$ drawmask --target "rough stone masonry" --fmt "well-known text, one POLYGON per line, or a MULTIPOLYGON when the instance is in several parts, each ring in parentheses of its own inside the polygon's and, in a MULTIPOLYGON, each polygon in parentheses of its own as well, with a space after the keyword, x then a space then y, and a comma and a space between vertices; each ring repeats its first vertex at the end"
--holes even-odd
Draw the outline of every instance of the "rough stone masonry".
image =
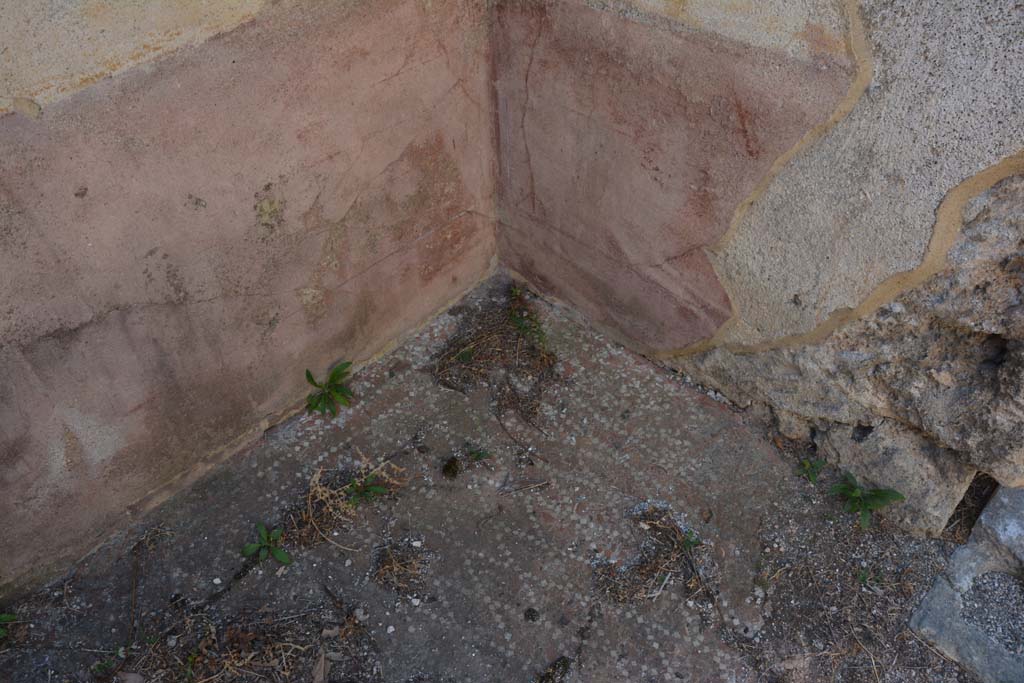
POLYGON ((977 471, 989 473, 1005 486, 1024 487, 1024 175, 1006 179, 965 207, 964 227, 948 258, 948 266, 921 285, 879 308, 873 315, 837 330, 821 344, 744 354, 717 349, 685 361, 683 366, 701 380, 743 401, 761 400, 774 408, 782 430, 797 438, 813 438, 830 454, 856 474, 905 492, 909 500, 896 511, 912 529, 939 533, 977 471))

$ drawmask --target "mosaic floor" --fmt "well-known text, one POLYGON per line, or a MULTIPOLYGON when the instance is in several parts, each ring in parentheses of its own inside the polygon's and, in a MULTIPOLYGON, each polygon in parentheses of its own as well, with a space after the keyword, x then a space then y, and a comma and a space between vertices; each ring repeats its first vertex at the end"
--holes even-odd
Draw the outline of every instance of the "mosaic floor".
POLYGON ((24 624, 0 659, 15 681, 234 681, 611 681, 731 682, 767 680, 745 647, 757 643, 768 616, 761 575, 767 551, 759 535, 766 518, 785 519, 785 501, 807 496, 806 487, 759 424, 668 371, 609 342, 564 310, 534 299, 531 304, 553 364, 546 379, 499 368, 465 391, 448 389, 436 379, 437 361, 482 310, 502 306, 509 284, 499 279, 487 284, 390 354, 358 371, 350 384, 357 401, 333 419, 301 415, 269 431, 261 442, 152 514, 143 524, 84 561, 72 575, 16 607, 24 624), (339 524, 315 529, 314 542, 302 545, 290 525, 309 504, 309 483, 315 472, 349 478, 377 467, 387 494, 372 495, 339 524), (255 538, 257 521, 282 529, 292 565, 245 560, 239 550, 255 538), (535 398, 532 413, 496 409, 496 385, 535 398))

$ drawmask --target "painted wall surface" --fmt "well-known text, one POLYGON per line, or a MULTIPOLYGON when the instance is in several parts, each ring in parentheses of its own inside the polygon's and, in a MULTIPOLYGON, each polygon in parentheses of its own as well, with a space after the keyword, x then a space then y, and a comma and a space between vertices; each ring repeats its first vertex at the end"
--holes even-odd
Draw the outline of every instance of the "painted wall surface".
POLYGON ((669 361, 735 399, 770 404, 783 432, 818 441, 843 466, 880 485, 897 476, 925 491, 918 508, 897 511, 914 529, 935 532, 977 470, 1014 486, 1024 481, 1019 397, 1024 359, 1019 182, 988 189, 1024 170, 1024 16, 1014 0, 979 2, 935 0, 405 0, 168 2, 79 0, 0 2, 0 166, 0 513, 9 521, 5 542, 22 551, 0 558, 0 587, 64 564, 150 504, 292 407, 304 393, 302 370, 375 355, 470 287, 500 260, 544 293, 564 299, 625 342, 669 361), (983 242, 986 255, 967 258, 983 242))
POLYGON ((955 2, 932 0, 723 3, 664 0, 509 2, 497 3, 494 33, 499 131, 499 248, 503 262, 541 290, 572 303, 623 341, 658 356, 742 404, 767 403, 784 433, 815 441, 834 463, 876 484, 899 486, 910 496, 890 514, 913 532, 940 533, 976 472, 985 472, 1007 486, 1024 486, 1020 371, 1024 352, 1017 330, 1024 321, 1024 291, 1016 264, 1024 255, 1024 235, 1013 207, 1020 195, 1003 187, 984 216, 1000 214, 998 256, 953 262, 969 202, 993 202, 985 190, 1024 169, 1024 15, 1015 1, 955 2))
POLYGON ((806 132, 827 119, 846 92, 853 74, 842 59, 799 60, 783 51, 746 45, 711 33, 694 31, 683 24, 666 25, 659 17, 641 17, 567 0, 556 2, 500 2, 494 20, 501 218, 500 249, 504 262, 544 291, 577 305, 594 320, 644 350, 662 352, 686 346, 713 335, 731 315, 730 302, 704 250, 726 234, 733 213, 780 156, 796 144, 806 132))
POLYGON ((490 272, 494 260, 492 127, 487 36, 482 7, 471 1, 375 0, 371 2, 276 3, 233 31, 94 85, 45 108, 38 119, 12 113, 0 119, 0 434, 0 515, 5 521, 4 544, 19 551, 0 557, 1 585, 43 573, 76 557, 156 497, 205 457, 254 435, 304 395, 304 368, 321 373, 335 360, 365 360, 420 324, 490 272))

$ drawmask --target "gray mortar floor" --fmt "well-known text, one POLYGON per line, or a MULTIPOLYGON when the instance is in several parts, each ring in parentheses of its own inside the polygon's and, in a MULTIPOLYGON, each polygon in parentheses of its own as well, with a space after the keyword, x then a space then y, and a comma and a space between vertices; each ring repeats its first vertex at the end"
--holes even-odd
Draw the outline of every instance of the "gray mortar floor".
MULTIPOLYGON (((563 308, 535 302, 557 364, 558 380, 545 392, 534 427, 508 413, 499 424, 486 388, 464 394, 438 385, 431 373, 435 357, 475 309, 498 301, 508 284, 499 277, 481 286, 463 304, 440 316, 400 348, 356 373, 351 384, 358 401, 333 420, 300 415, 270 430, 262 441, 147 517, 145 522, 84 560, 63 580, 6 608, 19 616, 0 652, 0 680, 21 681, 388 681, 685 681, 880 680, 963 681, 966 674, 915 643, 907 670, 876 668, 875 657, 850 650, 851 672, 826 679, 798 674, 841 655, 810 637, 819 617, 803 614, 809 625, 789 632, 771 621, 799 600, 773 591, 771 556, 785 557, 785 539, 806 539, 811 524, 828 525, 837 536, 859 538, 837 504, 794 474, 794 462, 775 446, 761 423, 689 385, 679 376, 604 339, 563 308), (248 566, 238 551, 255 537, 254 524, 282 525, 288 509, 301 504, 314 471, 378 463, 389 456, 407 482, 396 493, 358 508, 351 524, 331 536, 332 542, 301 549, 285 540, 294 564, 248 566), (627 569, 640 552, 644 528, 630 515, 646 506, 670 510, 678 524, 701 539, 698 565, 705 588, 699 596, 673 576, 639 602, 620 604, 604 594, 595 581, 595 567, 609 561, 627 569), (373 581, 376 558, 388 540, 420 554, 419 583, 400 594, 373 581), (441 475, 442 466, 453 454, 462 458, 462 472, 453 480, 441 475), (781 665, 762 652, 769 633, 775 650, 792 652, 781 665), (280 642, 267 670, 253 653, 280 642), (467 442, 491 454, 479 463, 467 457, 467 442), (229 668, 210 654, 217 649, 237 654, 229 668)), ((911 594, 926 591, 951 545, 903 538, 878 530, 866 543, 892 545, 918 577, 911 594)), ((862 599, 850 568, 855 620, 871 621, 873 593, 862 599)), ((913 598, 897 603, 903 620, 913 598)), ((812 599, 829 592, 806 584, 812 599)), ((879 560, 870 570, 883 574, 889 567, 879 560)), ((794 563, 805 553, 794 541, 794 563)))

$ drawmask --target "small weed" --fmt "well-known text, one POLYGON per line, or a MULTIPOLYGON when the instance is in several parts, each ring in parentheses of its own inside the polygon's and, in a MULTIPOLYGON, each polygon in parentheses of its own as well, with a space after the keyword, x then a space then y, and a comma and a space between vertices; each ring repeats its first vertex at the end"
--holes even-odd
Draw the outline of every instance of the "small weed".
POLYGON ((841 482, 832 487, 831 492, 845 502, 847 511, 858 514, 860 527, 864 530, 870 526, 872 513, 888 505, 906 499, 903 495, 892 489, 876 488, 866 489, 860 485, 852 474, 844 473, 841 482))
POLYGON ((11 613, 0 613, 0 641, 7 637, 8 633, 7 624, 15 623, 18 619, 16 615, 11 613))
POLYGON ((436 380, 446 388, 466 393, 473 387, 486 386, 490 389, 492 410, 499 418, 512 409, 521 420, 531 425, 537 417, 544 392, 558 380, 555 355, 547 349, 547 340, 541 319, 528 293, 517 287, 510 287, 500 301, 496 298, 475 312, 461 324, 460 330, 436 359, 433 373, 436 380))
POLYGON ((485 449, 472 447, 467 450, 467 454, 471 461, 475 463, 484 461, 492 457, 491 453, 485 449))
POLYGON ((378 497, 388 494, 388 489, 376 473, 370 473, 363 479, 354 481, 345 487, 349 502, 354 508, 364 503, 370 503, 378 497))
POLYGON ((509 320, 520 336, 532 341, 541 350, 546 349, 546 334, 536 314, 526 303, 522 291, 517 288, 513 287, 511 291, 509 313, 509 320))
POLYGON ((697 534, 692 530, 688 530, 685 535, 682 542, 683 549, 688 552, 702 545, 703 543, 697 534))
POLYGON ((465 469, 481 463, 485 463, 493 456, 490 452, 484 448, 473 445, 467 441, 463 447, 459 449, 444 462, 441 469, 443 475, 446 479, 455 480, 464 469, 465 469))
POLYGON ((625 564, 600 561, 593 566, 595 586, 600 593, 621 604, 642 602, 656 599, 670 582, 684 586, 688 598, 693 599, 702 594, 713 601, 714 588, 705 581, 701 567, 708 568, 703 559, 706 553, 697 549, 705 544, 693 530, 681 528, 668 509, 651 507, 631 515, 641 531, 639 557, 625 564))
POLYGON ((857 576, 857 580, 860 585, 866 587, 871 583, 875 583, 877 579, 868 569, 863 569, 858 572, 857 576))
POLYGON ((386 461, 375 467, 362 466, 355 472, 330 471, 320 468, 311 476, 304 505, 288 512, 288 532, 290 541, 302 547, 308 547, 324 541, 337 545, 330 537, 333 533, 347 525, 353 518, 359 506, 401 489, 407 482, 398 476, 403 470, 390 462, 386 461))
POLYGON ((798 475, 813 484, 817 483, 818 476, 825 465, 826 461, 822 459, 812 459, 806 458, 801 460, 798 466, 798 475))
POLYGON ((199 653, 194 651, 188 655, 185 670, 186 680, 190 682, 195 680, 195 669, 200 657, 199 653))
POLYGON ((322 384, 316 381, 310 370, 306 370, 306 381, 316 389, 307 396, 307 410, 311 413, 318 412, 324 415, 337 416, 339 404, 348 407, 353 395, 346 383, 352 363, 345 361, 334 368, 322 384))
POLYGON ((286 551, 280 547, 283 530, 279 527, 269 532, 264 524, 258 522, 257 527, 259 536, 258 542, 246 544, 241 553, 247 558, 258 554, 258 560, 261 562, 271 556, 282 565, 290 565, 292 560, 286 551))
POLYGON ((93 674, 97 676, 103 676, 113 672, 117 665, 116 659, 108 658, 93 664, 90 669, 93 674))

